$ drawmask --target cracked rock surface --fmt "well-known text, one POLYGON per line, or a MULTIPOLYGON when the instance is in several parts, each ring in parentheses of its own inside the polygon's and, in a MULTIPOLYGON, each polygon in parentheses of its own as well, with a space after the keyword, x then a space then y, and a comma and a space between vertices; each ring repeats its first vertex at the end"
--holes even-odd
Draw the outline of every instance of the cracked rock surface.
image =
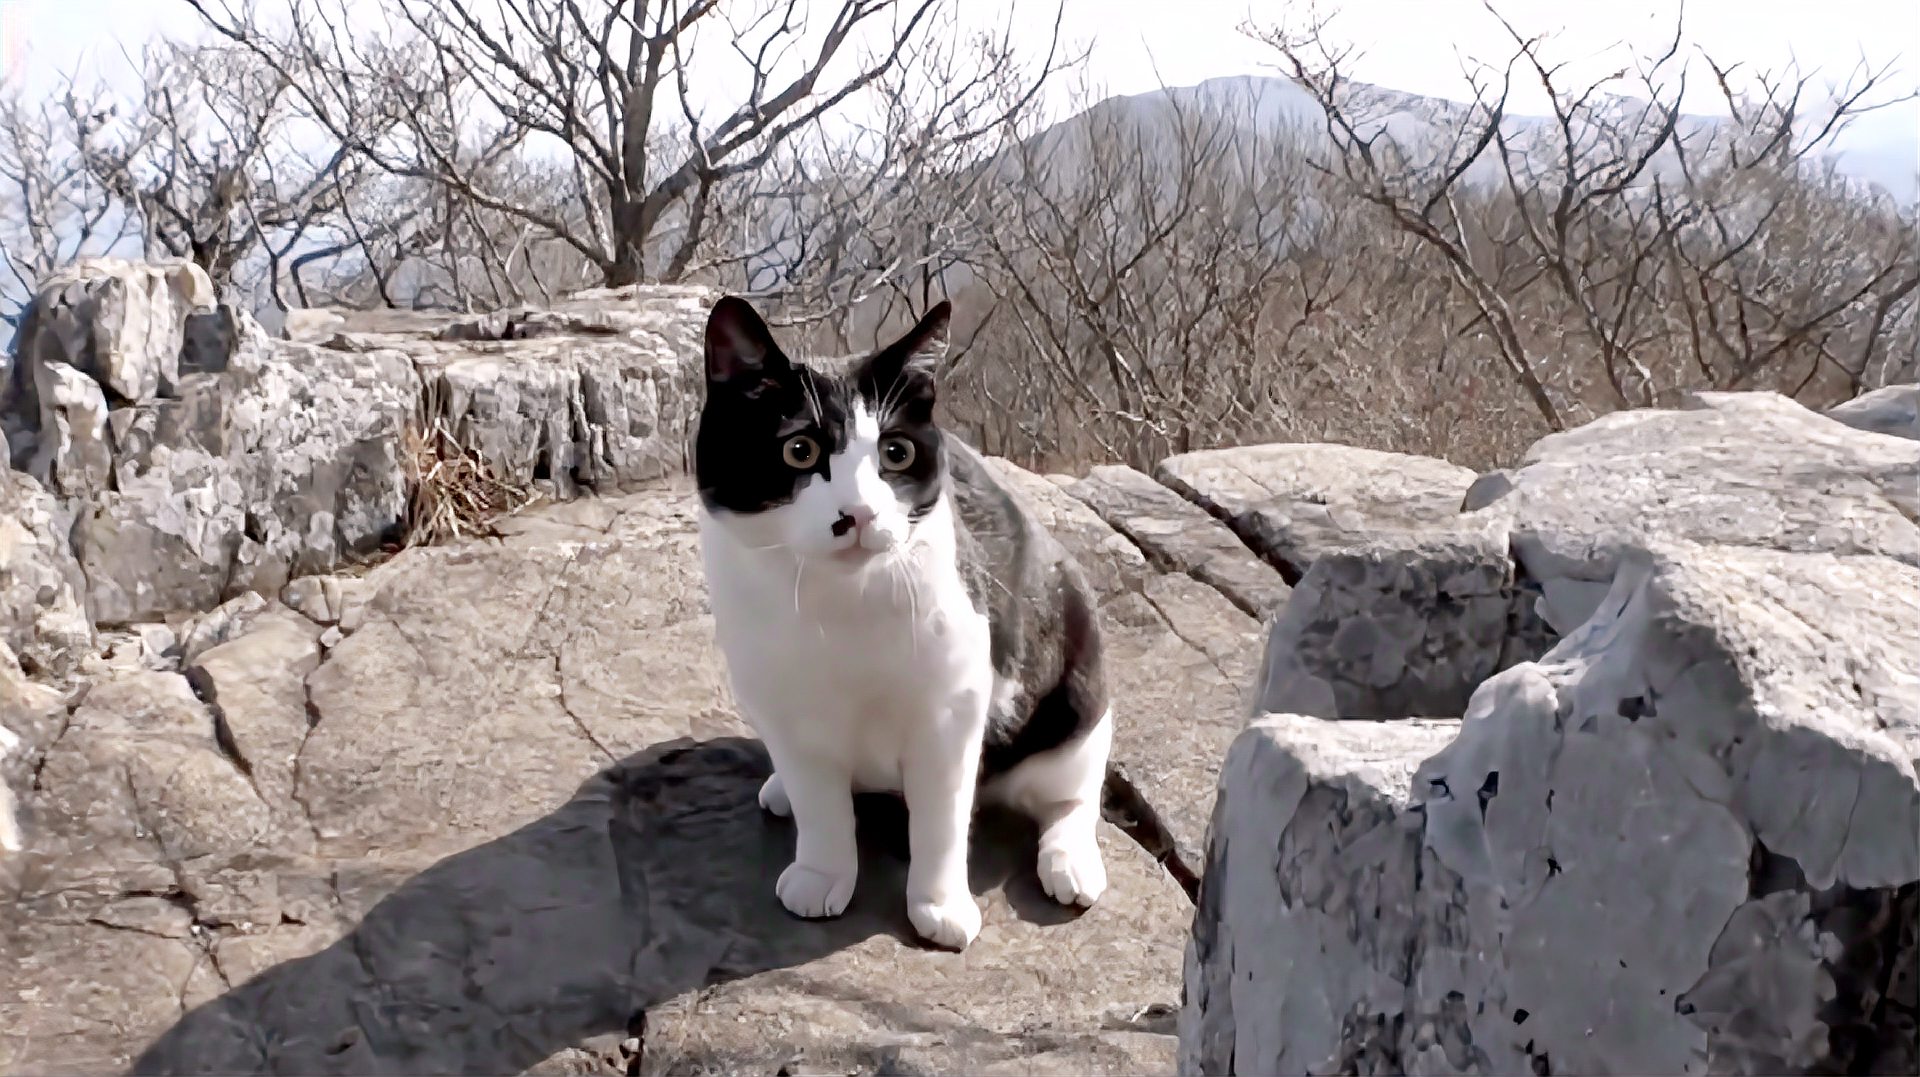
POLYGON ((1239 735, 1222 777, 1186 970, 1181 1072, 1666 1073, 1913 1072, 1916 1066, 1916 942, 1910 922, 1920 896, 1920 589, 1910 495, 1920 461, 1914 442, 1849 428, 1766 393, 1708 399, 1692 411, 1620 414, 1541 442, 1523 467, 1467 498, 1474 526, 1509 527, 1519 572, 1539 585, 1547 619, 1565 634, 1550 651, 1482 682, 1458 723, 1332 721, 1354 715, 1269 715, 1239 735))
MULTIPOLYGON (((863 800, 863 875, 852 911, 838 922, 802 924, 778 908, 771 882, 791 856, 791 829, 756 806, 767 760, 733 714, 699 576, 691 492, 671 487, 544 506, 501 521, 499 538, 406 551, 360 576, 308 577, 276 599, 244 598, 182 625, 178 670, 99 665, 73 707, 40 689, 33 756, 20 755, 24 854, 0 860, 0 877, 19 915, 0 927, 0 963, 16 970, 0 993, 0 1069, 9 1072, 670 1072, 841 1068, 863 1072, 1164 1072, 1172 1069, 1179 968, 1205 809, 1256 639, 1254 623, 1215 590, 1144 563, 1105 600, 1118 678, 1120 784, 1103 837, 1112 887, 1095 908, 1075 917, 1045 898, 1032 874, 1035 834, 1019 820, 983 815, 972 865, 987 927, 962 956, 920 948, 904 916, 905 829, 897 800, 863 800)), ((1087 511, 1050 481, 1020 472, 1022 488, 1087 511)), ((1095 516, 1078 540, 1122 558, 1095 516)))
POLYGON ((1171 457, 1156 467, 1157 478, 1231 527, 1248 546, 1280 570, 1289 583, 1299 580, 1319 556, 1357 543, 1397 536, 1422 536, 1453 524, 1464 494, 1477 476, 1466 468, 1436 459, 1328 444, 1270 444, 1193 452, 1171 457))

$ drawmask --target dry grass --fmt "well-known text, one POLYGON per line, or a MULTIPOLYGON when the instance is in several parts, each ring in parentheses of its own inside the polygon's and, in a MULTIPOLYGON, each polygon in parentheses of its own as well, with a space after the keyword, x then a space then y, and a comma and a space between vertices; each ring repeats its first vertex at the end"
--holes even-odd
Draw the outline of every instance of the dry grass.
POLYGON ((534 501, 534 489, 502 475, 477 449, 456 434, 441 407, 443 383, 429 375, 403 444, 408 507, 403 546, 412 547, 496 534, 493 521, 534 501))

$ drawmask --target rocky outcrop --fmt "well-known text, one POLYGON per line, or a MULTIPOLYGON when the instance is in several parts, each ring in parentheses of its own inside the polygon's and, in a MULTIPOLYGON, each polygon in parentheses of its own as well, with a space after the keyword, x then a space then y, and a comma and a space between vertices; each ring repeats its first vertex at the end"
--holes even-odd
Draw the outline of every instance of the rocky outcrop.
POLYGON ((1493 673, 1545 653, 1556 637, 1535 612, 1538 591, 1517 580, 1505 528, 1489 522, 1481 526, 1438 529, 1433 534, 1380 536, 1318 557, 1270 626, 1254 688, 1253 713, 1292 713, 1328 718, 1454 717, 1464 712, 1472 692, 1493 673))
POLYGON ((613 492, 680 473, 685 463, 686 434, 697 407, 701 329, 711 294, 701 287, 653 287, 580 293, 550 310, 503 311, 464 320, 407 323, 388 316, 348 318, 328 346, 352 350, 393 348, 411 357, 423 380, 431 412, 506 481, 542 487, 555 496, 570 497, 584 490, 613 492))
POLYGON ((972 866, 987 925, 962 962, 919 947, 903 917, 904 824, 896 801, 864 801, 862 887, 847 918, 814 925, 789 919, 772 898, 772 877, 790 854, 791 830, 756 807, 767 759, 733 715, 699 577, 691 492, 672 486, 546 505, 498 521, 498 538, 406 551, 360 574, 302 577, 271 598, 245 596, 176 626, 172 668, 101 667, 77 708, 57 704, 16 787, 26 854, 0 860, 0 884, 19 894, 19 917, 0 925, 0 961, 17 971, 0 990, 0 1067, 9 1071, 300 1072, 664 1072, 847 1068, 950 1072, 1168 1072, 1179 972, 1209 793, 1238 718, 1258 627, 1219 593, 1180 572, 1163 572, 1057 484, 995 461, 1021 493, 1079 524, 1060 531, 1089 562, 1132 566, 1101 586, 1115 674, 1119 735, 1107 851, 1111 890, 1077 918, 1043 897, 1031 872, 1032 828, 998 815, 982 817, 972 866))
POLYGON ((1845 555, 1873 553, 1920 565, 1920 443, 1853 430, 1773 393, 1703 394, 1693 411, 1623 411, 1539 441, 1513 473, 1495 473, 1476 482, 1470 506, 1510 528, 1515 558, 1525 579, 1542 590, 1541 614, 1556 631, 1564 633, 1587 620, 1611 584, 1619 552, 1656 540, 1679 539, 1703 544, 1845 555))
POLYGON ((1774 396, 1752 395, 1707 400, 1697 411, 1624 413, 1542 441, 1515 472, 1484 481, 1468 502, 1473 525, 1508 529, 1519 572, 1541 585, 1547 618, 1567 635, 1538 662, 1522 662, 1480 685, 1460 723, 1364 723, 1280 714, 1259 720, 1236 740, 1221 782, 1186 972, 1182 1072, 1908 1072, 1916 1066, 1913 914, 1920 888, 1920 579, 1908 490, 1920 467, 1915 443, 1849 429, 1774 396))
POLYGON ((1037 893, 1031 828, 991 812, 978 820, 972 870, 987 929, 962 958, 920 948, 899 907, 906 838, 897 800, 861 800, 862 885, 846 918, 801 924, 771 898, 793 837, 755 803, 768 763, 733 713, 698 573, 691 492, 678 484, 703 292, 628 288, 495 315, 306 311, 279 341, 197 292, 191 270, 100 264, 42 294, 32 345, 0 391, 11 458, 38 472, 0 475, 0 880, 14 900, 0 934, 0 1070, 26 1072, 1203 1072, 1912 1071, 1920 859, 1920 538, 1913 533, 1920 443, 1861 431, 1770 396, 1702 394, 1687 411, 1621 415, 1541 442, 1518 468, 1478 478, 1442 462, 1316 445, 1226 450, 1072 478, 992 465, 1086 568, 1100 600, 1118 730, 1105 803, 1109 894, 1079 915, 1037 893), (492 521, 489 536, 362 560, 407 518, 407 456, 424 428, 466 467, 554 500, 492 521))
POLYGON ((432 425, 482 462, 495 481, 566 497, 588 488, 611 490, 663 477, 680 469, 690 404, 684 364, 697 350, 705 293, 698 289, 657 289, 578 296, 552 311, 523 311, 464 321, 451 315, 348 319, 323 344, 271 339, 246 314, 211 306, 211 288, 197 268, 99 260, 47 280, 25 320, 0 409, 14 463, 39 479, 74 520, 70 547, 87 580, 86 597, 95 623, 114 627, 207 608, 241 592, 274 593, 292 578, 331 570, 390 542, 407 521, 410 438, 432 425))
MULTIPOLYGON (((23 421, 32 418, 35 408, 56 409, 61 405, 44 394, 47 379, 62 380, 68 370, 98 387, 98 393, 118 403, 141 403, 172 395, 180 375, 179 363, 190 317, 212 310, 217 300, 210 279, 196 266, 183 263, 145 264, 110 257, 79 261, 41 281, 34 301, 23 315, 14 348, 16 361, 10 385, 0 395, 0 411, 23 421)), ((41 425, 52 425, 50 412, 40 411, 41 425)), ((8 423, 9 442, 17 428, 8 423)))
POLYGON ((1477 477, 1468 469, 1434 459, 1327 444, 1272 444, 1186 453, 1164 460, 1155 471, 1160 480, 1230 526, 1248 546, 1278 568, 1290 583, 1298 581, 1321 555, 1359 543, 1400 537, 1412 542, 1454 522, 1464 494, 1477 477))

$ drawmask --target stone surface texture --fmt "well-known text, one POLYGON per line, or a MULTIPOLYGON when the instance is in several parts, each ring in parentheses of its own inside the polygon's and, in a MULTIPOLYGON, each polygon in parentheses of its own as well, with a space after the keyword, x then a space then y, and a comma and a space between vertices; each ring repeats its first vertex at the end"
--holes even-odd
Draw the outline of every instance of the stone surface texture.
POLYGON ((86 581, 66 539, 72 525, 59 501, 25 474, 0 469, 0 643, 33 670, 63 675, 71 671, 91 646, 94 632, 85 607, 86 581))
POLYGON ((1067 487, 1068 492, 1094 509, 1106 523, 1137 545, 1157 567, 1186 574, 1218 590, 1249 616, 1263 617, 1279 609, 1289 597, 1289 589, 1277 570, 1257 557, 1223 525, 1193 503, 1141 472, 1117 464, 1094 467, 1085 478, 1067 487))
POLYGON ((1439 723, 1328 721, 1350 715, 1265 716, 1238 737, 1222 776, 1187 966, 1181 1026, 1181 1072, 1665 1073, 1912 1072, 1916 1067, 1915 911, 1920 909, 1920 595, 1909 493, 1920 459, 1912 442, 1849 428, 1775 396, 1729 394, 1684 411, 1620 414, 1541 442, 1520 468, 1483 485, 1474 522, 1509 529, 1520 571, 1543 585, 1543 607, 1564 636, 1545 656, 1495 674, 1475 690, 1456 733, 1439 723))
MULTIPOLYGON (((1035 834, 1017 821, 983 816, 973 870, 988 926, 964 956, 920 948, 904 918, 905 828, 897 800, 863 803, 863 877, 853 909, 842 921, 803 925, 777 908, 771 882, 790 855, 791 830, 756 807, 767 760, 733 714, 698 573, 692 500, 685 488, 553 504, 501 521, 501 538, 406 551, 359 577, 314 577, 285 588, 284 601, 241 598, 182 626, 181 670, 103 670, 75 709, 37 719, 20 812, 28 850, 0 863, 19 916, 0 929, 0 960, 20 970, 0 997, 0 1068, 10 1072, 625 1072, 814 1071, 1169 1072, 1189 900, 1158 850, 1108 830, 1109 894, 1077 918, 1045 899, 1031 873, 1035 834)), ((1251 653, 1251 621, 1185 575, 1151 575, 1121 598, 1140 621, 1114 630, 1114 646, 1162 661, 1160 678, 1122 685, 1122 727, 1143 779, 1208 788, 1236 708, 1220 702, 1237 689, 1203 647, 1251 653), (1150 728, 1169 690, 1219 724, 1170 746, 1150 728), (1245 633, 1229 643, 1209 617, 1245 633)))
POLYGON ((1366 541, 1421 536, 1453 523, 1465 492, 1477 476, 1468 469, 1434 459, 1328 444, 1274 444, 1193 452, 1168 458, 1156 468, 1156 477, 1229 525, 1250 547, 1282 571, 1289 582, 1297 581, 1320 555, 1366 541))

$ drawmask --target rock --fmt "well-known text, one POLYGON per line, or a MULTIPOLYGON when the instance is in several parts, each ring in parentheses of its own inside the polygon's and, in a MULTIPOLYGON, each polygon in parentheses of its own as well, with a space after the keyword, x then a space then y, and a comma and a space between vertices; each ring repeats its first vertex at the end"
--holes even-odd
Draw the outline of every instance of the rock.
POLYGON ((248 593, 236 597, 198 616, 185 621, 177 633, 180 660, 185 665, 195 665, 202 653, 248 631, 254 619, 274 608, 274 601, 254 593, 248 593))
POLYGON ((1214 588, 1250 616, 1263 618, 1284 604, 1290 591, 1278 572, 1252 553, 1231 531, 1200 508, 1144 474, 1122 465, 1096 466, 1085 478, 1065 488, 1070 494, 1092 507, 1107 524, 1140 547, 1159 570, 1182 572, 1214 588))
MULTIPOLYGON (((1234 741, 1225 762, 1209 831, 1209 858, 1186 958, 1179 1064, 1181 1074, 1417 1072, 1407 1044, 1417 1033, 1410 995, 1427 930, 1421 916, 1435 900, 1422 892, 1420 814, 1409 811, 1414 773, 1419 762, 1445 746, 1459 729, 1456 721, 1333 722, 1309 717, 1270 714, 1253 722, 1234 741)), ((1443 1062, 1437 1069, 1458 1072, 1468 1066, 1443 1062)))
POLYGON ((118 400, 140 404, 170 393, 178 376, 178 365, 189 315, 212 308, 216 302, 211 281, 200 267, 184 262, 142 264, 112 257, 81 260, 41 281, 33 302, 23 318, 15 345, 17 361, 34 368, 63 363, 101 385, 118 400))
POLYGON ((284 604, 320 625, 331 626, 339 623, 355 600, 363 597, 365 577, 345 576, 309 576, 290 581, 279 596, 284 604))
POLYGON ((22 907, 50 901, 67 914, 86 918, 89 904, 110 904, 118 895, 138 890, 161 894, 191 888, 191 875, 203 865, 239 856, 277 841, 270 811, 244 769, 222 750, 218 719, 180 674, 128 670, 93 685, 45 753, 36 778, 37 793, 25 801, 28 854, 33 858, 27 891, 19 898, 22 907))
POLYGON ((1825 413, 1828 417, 1860 430, 1920 440, 1920 385, 1906 384, 1885 386, 1828 409, 1825 413))
POLYGON ((348 318, 345 312, 323 308, 290 310, 286 312, 281 332, 285 339, 303 343, 320 343, 332 337, 346 326, 348 318))
MULTIPOLYGON (((1108 827, 1101 832, 1111 889, 1078 920, 1052 907, 1031 876, 1032 831, 1001 815, 984 816, 972 859, 973 889, 986 899, 983 934, 959 964, 924 946, 910 945, 897 898, 904 883, 905 821, 897 800, 875 803, 867 818, 876 841, 864 851, 862 880, 850 915, 862 926, 834 925, 819 933, 848 940, 839 947, 823 946, 801 930, 769 949, 747 946, 749 966, 768 969, 679 996, 648 1010, 639 1056, 640 1072, 905 1072, 1057 1074, 1170 1072, 1175 1048, 1169 1022, 1148 1017, 1173 1010, 1169 970, 1178 960, 1191 907, 1176 885, 1144 852, 1108 827), (892 994, 888 986, 911 984, 911 992, 892 994)), ((770 866, 780 862, 777 847, 766 856, 770 866)))
POLYGON ((1324 718, 1456 717, 1464 713, 1473 691, 1494 672, 1543 655, 1555 637, 1533 611, 1536 594, 1516 584, 1505 531, 1491 526, 1478 531, 1440 530, 1428 538, 1376 540, 1319 556, 1270 626, 1254 694, 1254 713, 1292 713, 1324 718))
POLYGON ((536 515, 508 543, 408 550, 367 574, 365 609, 306 683, 317 722, 301 755, 302 795, 329 854, 358 855, 380 847, 456 848, 495 836, 565 798, 585 773, 664 739, 740 733, 714 645, 697 556, 693 506, 685 491, 658 491, 623 499, 608 531, 588 543, 571 527, 548 529, 536 515), (512 782, 472 783, 461 775, 511 769, 512 782))
POLYGON ((100 386, 75 368, 61 362, 47 362, 33 367, 33 376, 40 412, 36 451, 27 467, 28 473, 63 496, 90 497, 106 489, 113 459, 107 433, 108 407, 100 386))
POLYGON ((308 851, 313 843, 299 788, 301 754, 316 716, 308 707, 307 678, 321 663, 320 627, 285 608, 267 609, 249 621, 245 633, 206 648, 185 672, 190 686, 215 716, 224 750, 252 781, 273 814, 276 828, 287 836, 279 851, 308 851))
POLYGON ((399 352, 382 350, 357 355, 285 344, 270 350, 256 346, 235 352, 226 379, 232 417, 227 434, 227 453, 245 493, 245 528, 235 558, 232 588, 276 593, 290 577, 328 571, 355 555, 371 552, 396 533, 405 519, 407 488, 401 464, 407 428, 419 404, 419 385, 410 362, 399 352))
POLYGON ((294 577, 327 572, 378 549, 406 523, 408 427, 433 420, 483 459, 501 481, 569 496, 583 489, 617 489, 679 472, 699 374, 685 359, 697 353, 708 293, 700 288, 650 288, 567 301, 555 309, 462 323, 448 313, 356 317, 334 347, 272 339, 244 312, 217 306, 174 270, 107 261, 49 280, 35 300, 36 319, 0 397, 0 414, 16 466, 33 467, 79 518, 74 551, 92 584, 90 599, 97 624, 116 626, 207 608, 244 590, 276 595, 294 577))
POLYGON ((244 492, 227 461, 192 450, 175 453, 163 447, 156 454, 156 467, 83 508, 74 532, 75 552, 89 581, 89 603, 96 625, 115 626, 162 617, 171 612, 209 608, 223 599, 245 531, 244 492))
POLYGON ((26 475, 0 468, 0 644, 32 671, 64 678, 93 646, 93 630, 85 608, 86 580, 69 547, 67 537, 71 525, 55 499, 26 475))
POLYGON ((108 629, 97 634, 97 653, 83 664, 83 671, 90 679, 125 670, 145 670, 176 673, 180 666, 180 648, 178 638, 171 627, 162 623, 142 623, 119 629, 108 629))
MULTIPOLYGON (((339 609, 329 650, 317 619, 253 598, 182 632, 194 655, 184 673, 118 673, 95 684, 22 806, 28 849, 13 861, 20 915, 0 925, 0 1057, 11 1070, 82 1069, 145 1072, 591 1072, 632 1065, 644 1072, 888 1065, 943 1072, 1165 1072, 1171 1067, 1179 956, 1189 908, 1179 880, 1113 829, 1103 833, 1111 887, 1096 908, 1075 916, 1039 893, 1032 826, 989 812, 977 826, 973 874, 988 926, 964 956, 921 948, 904 916, 904 820, 897 798, 862 798, 863 881, 846 918, 812 924, 788 918, 772 895, 773 879, 791 856, 792 829, 756 806, 767 758, 733 715, 699 577, 691 491, 671 488, 545 506, 502 520, 499 539, 401 552, 329 598, 326 582, 283 590, 290 602, 339 609), (164 1008, 113 991, 150 992, 152 975, 173 985, 164 1008), (154 767, 171 767, 191 784, 153 787, 154 767), (61 961, 84 961, 101 975, 75 978, 61 961), (124 822, 147 812, 154 829, 124 822)), ((1167 770, 1197 759, 1203 778, 1145 775, 1180 791, 1210 784, 1227 723, 1155 722, 1157 701, 1219 715, 1208 694, 1232 688, 1215 663, 1250 660, 1253 622, 1206 585, 1166 573, 1107 605, 1140 621, 1114 629, 1120 655, 1168 655, 1161 671, 1127 668, 1121 729, 1167 770)))
POLYGON ((1849 429, 1774 393, 1701 394, 1710 407, 1681 411, 1643 410, 1610 414, 1580 428, 1543 438, 1508 477, 1512 488, 1480 511, 1510 525, 1514 552, 1527 579, 1542 589, 1544 619, 1563 634, 1585 621, 1611 583, 1617 550, 1650 538, 1806 552, 1881 553, 1912 565, 1920 559, 1920 443, 1849 429))
POLYGON ((1246 544, 1280 570, 1290 584, 1298 581, 1319 555, 1370 539, 1412 538, 1455 523, 1463 496, 1476 477, 1469 469, 1434 459, 1327 444, 1273 444, 1187 453, 1164 460, 1156 470, 1156 478, 1230 526, 1246 544))
POLYGON ((1916 1060, 1909 1002, 1886 995, 1895 969, 1912 966, 1913 933, 1897 919, 1920 891, 1920 569, 1886 557, 1680 543, 1627 555, 1597 615, 1543 659, 1498 674, 1477 691, 1458 736, 1440 750, 1418 737, 1372 754, 1374 774, 1315 753, 1348 728, 1279 719, 1244 734, 1227 766, 1189 962, 1182 1053, 1183 1072, 1425 1071, 1477 1072, 1901 1072, 1916 1060), (1418 763, 1410 790, 1382 775, 1390 758, 1396 775, 1418 763))
POLYGON ((352 927, 339 941, 271 968, 188 1014, 140 1054, 133 1072, 516 1072, 539 1066, 584 1040, 628 1038, 640 1071, 771 1071, 789 1062, 807 1071, 845 1059, 981 1073, 1038 1058, 1056 1072, 1165 1070, 1171 1056, 1168 1036, 1128 1028, 1142 1011, 1165 1010, 1174 988, 1164 969, 1179 941, 1181 899, 1138 853, 1114 844, 1109 897, 1078 920, 1052 906, 1024 876, 1033 838, 989 823, 972 874, 987 903, 988 927, 964 961, 912 945, 901 902, 903 825, 897 802, 873 797, 861 805, 864 878, 847 916, 831 921, 797 922, 772 905, 771 885, 791 849, 791 827, 760 812, 750 794, 768 770, 757 744, 724 740, 657 747, 590 780, 576 795, 517 829, 396 880, 342 875, 338 912, 352 927), (905 995, 886 991, 903 982, 918 985, 905 995))
POLYGON ((20 852, 26 846, 16 804, 31 792, 33 776, 48 748, 58 737, 67 715, 62 694, 50 686, 30 681, 18 666, 17 659, 4 641, 0 641, 0 886, 6 883, 10 874, 7 854, 20 852))
POLYGON ((465 321, 383 322, 379 332, 349 332, 333 347, 394 347, 410 355, 426 379, 427 410, 484 459, 500 477, 519 484, 542 484, 563 498, 585 489, 611 493, 681 473, 686 463, 686 437, 703 388, 697 362, 706 309, 712 297, 704 288, 656 286, 600 300, 578 298, 555 311, 508 311, 465 321))
POLYGON ((1104 603, 1120 595, 1138 593, 1152 572, 1140 548, 1101 519, 1098 513, 1057 484, 1018 467, 1003 458, 987 458, 996 477, 1007 486, 1028 512, 1072 553, 1104 603))
POLYGON ((1246 706, 1244 691, 1251 680, 1258 651, 1259 626, 1216 591, 1179 573, 1151 578, 1142 591, 1106 607, 1106 675, 1114 697, 1115 739, 1111 755, 1112 776, 1121 784, 1107 792, 1130 794, 1122 814, 1147 814, 1130 831, 1188 885, 1196 884, 1204 857, 1207 819, 1225 750, 1242 726, 1246 706))

